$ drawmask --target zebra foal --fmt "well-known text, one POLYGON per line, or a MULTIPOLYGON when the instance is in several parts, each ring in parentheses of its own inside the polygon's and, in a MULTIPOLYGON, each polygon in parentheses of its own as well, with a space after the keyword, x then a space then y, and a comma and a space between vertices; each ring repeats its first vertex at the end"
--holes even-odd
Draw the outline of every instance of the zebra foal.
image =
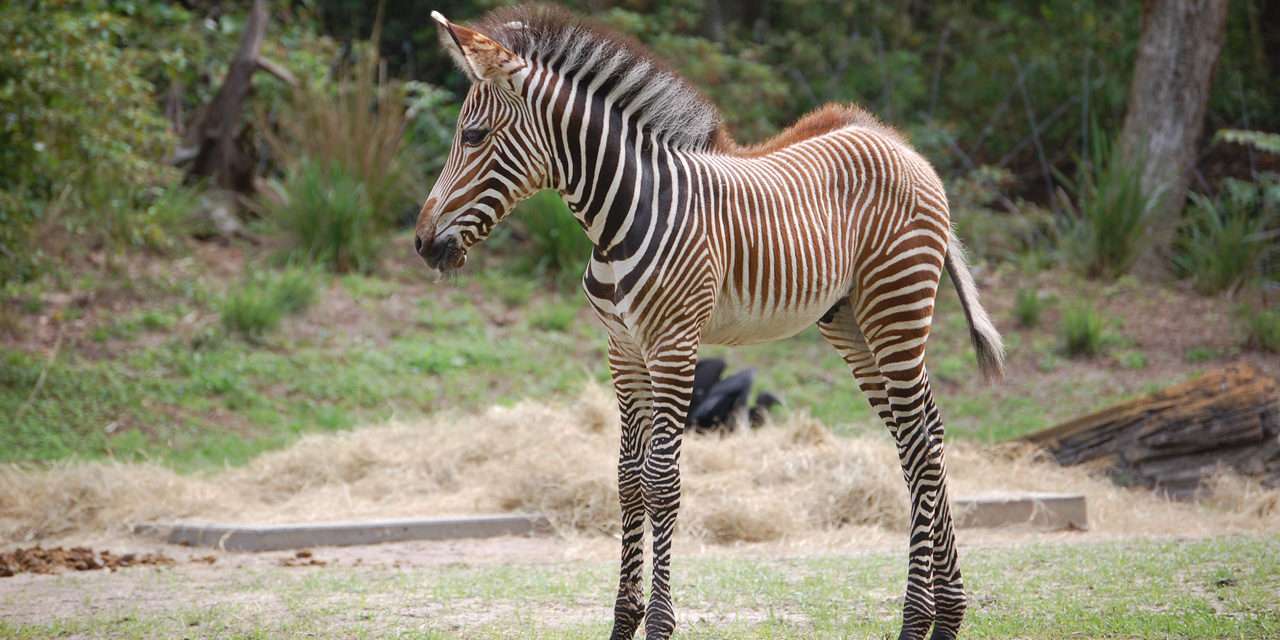
POLYGON ((648 639, 669 638, 676 625, 671 598, 671 542, 679 508, 681 440, 700 343, 747 344, 786 338, 814 324, 849 366, 858 384, 895 439, 911 501, 908 575, 900 638, 955 638, 966 606, 947 495, 942 426, 923 361, 937 290, 944 267, 957 287, 984 376, 1001 376, 1001 340, 982 307, 958 243, 951 233, 946 195, 935 171, 898 134, 855 106, 827 105, 763 145, 741 147, 723 130, 717 108, 638 44, 550 7, 516 7, 496 10, 468 28, 434 14, 443 44, 471 80, 449 157, 418 217, 415 248, 431 268, 444 271, 463 267, 469 248, 484 239, 517 202, 544 188, 559 192, 595 247, 582 281, 587 298, 609 335, 609 361, 622 420, 618 472, 622 525, 621 565, 612 638, 631 638, 642 621, 648 639), (647 606, 642 585, 645 519, 652 530, 652 579, 647 606))

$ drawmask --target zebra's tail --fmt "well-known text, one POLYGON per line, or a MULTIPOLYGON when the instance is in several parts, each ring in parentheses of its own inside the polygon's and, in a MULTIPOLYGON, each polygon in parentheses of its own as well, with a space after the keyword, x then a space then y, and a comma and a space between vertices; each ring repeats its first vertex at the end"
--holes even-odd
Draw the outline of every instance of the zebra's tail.
POLYGON ((945 267, 955 286, 970 328, 971 337, 975 348, 980 371, 986 380, 993 382, 1003 379, 1004 373, 1004 350, 1001 337, 979 300, 979 295, 966 261, 962 244, 953 232, 949 238, 945 267))

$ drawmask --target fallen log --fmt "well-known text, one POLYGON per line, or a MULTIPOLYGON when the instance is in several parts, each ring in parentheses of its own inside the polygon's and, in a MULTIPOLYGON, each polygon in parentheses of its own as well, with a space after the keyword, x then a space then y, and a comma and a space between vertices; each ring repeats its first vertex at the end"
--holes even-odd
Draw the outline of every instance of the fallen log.
POLYGON ((1280 384, 1244 363, 1215 370, 1195 379, 1025 436, 1023 440, 1047 449, 1061 465, 1092 463, 1106 468, 1121 483, 1156 489, 1176 498, 1190 498, 1209 476, 1224 468, 1260 480, 1265 487, 1280 487, 1280 384))

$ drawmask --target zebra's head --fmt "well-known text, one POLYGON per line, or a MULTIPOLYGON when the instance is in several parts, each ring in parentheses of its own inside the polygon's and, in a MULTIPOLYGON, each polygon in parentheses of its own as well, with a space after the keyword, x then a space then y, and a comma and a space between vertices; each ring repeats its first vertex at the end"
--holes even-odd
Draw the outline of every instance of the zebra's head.
POLYGON ((549 153, 537 128, 528 102, 520 94, 529 69, 528 62, 483 33, 449 22, 439 12, 432 12, 445 47, 472 83, 461 109, 449 156, 420 213, 415 232, 415 249, 430 267, 445 272, 463 267, 469 247, 483 240, 517 203, 546 186, 549 153))

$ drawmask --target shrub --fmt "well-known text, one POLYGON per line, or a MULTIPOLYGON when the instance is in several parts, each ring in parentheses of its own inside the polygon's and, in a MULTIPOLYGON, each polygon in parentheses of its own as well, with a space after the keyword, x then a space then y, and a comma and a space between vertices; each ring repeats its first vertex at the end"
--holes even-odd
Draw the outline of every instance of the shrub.
POLYGON ((1180 273, 1190 277, 1196 290, 1206 295, 1236 289, 1251 279, 1264 274, 1268 259, 1276 253, 1274 232, 1268 233, 1268 228, 1280 219, 1280 184, 1272 177, 1257 183, 1226 179, 1217 198, 1211 199, 1201 194, 1190 194, 1193 206, 1188 209, 1187 222, 1177 242, 1174 263, 1180 273))
POLYGON ((1046 302, 1035 289, 1019 289, 1016 294, 1014 312, 1015 317, 1019 326, 1025 328, 1033 328, 1038 326, 1046 302))
POLYGON ((291 240, 291 255, 322 265, 334 272, 369 271, 374 267, 381 242, 373 208, 365 185, 359 178, 348 173, 342 165, 321 160, 306 160, 293 167, 284 185, 284 202, 270 211, 273 222, 287 233, 291 240))
POLYGON ((530 242, 527 256, 530 267, 536 272, 550 272, 565 280, 579 276, 590 255, 593 245, 577 221, 558 195, 552 191, 543 191, 520 204, 515 214, 522 223, 530 242))
POLYGON ((1076 179, 1072 181, 1059 173, 1059 180, 1064 183, 1075 198, 1074 204, 1065 197, 1059 199, 1067 213, 1063 218, 1062 249, 1069 265, 1090 278, 1114 279, 1127 273, 1141 251, 1144 227, 1156 198, 1145 195, 1141 185, 1142 161, 1127 158, 1112 146, 1101 131, 1094 131, 1089 157, 1081 159, 1076 179))
POLYGON ((1251 348, 1270 353, 1280 353, 1280 307, 1270 309, 1246 309, 1241 313, 1246 332, 1246 345, 1251 348))
POLYGON ((222 302, 220 313, 223 326, 228 330, 248 338, 259 338, 277 327, 284 316, 301 312, 313 302, 315 295, 315 285, 310 273, 298 268, 291 268, 281 272, 251 276, 226 295, 222 302))
POLYGON ((1091 307, 1084 303, 1078 303, 1067 308, 1063 313, 1061 329, 1062 347, 1064 353, 1071 357, 1092 357, 1101 353, 1103 347, 1104 323, 1100 315, 1091 307))
POLYGON ((164 120, 152 100, 153 85, 145 79, 139 54, 119 42, 129 23, 127 18, 106 10, 88 11, 73 3, 37 2, 0 2, 0 41, 6 42, 4 55, 0 55, 0 155, 0 279, 29 274, 35 253, 31 233, 36 224, 51 222, 52 212, 60 212, 57 222, 70 231, 96 242, 128 238, 135 233, 133 214, 144 204, 138 200, 148 187, 171 182, 175 172, 160 161, 173 145, 164 120))

